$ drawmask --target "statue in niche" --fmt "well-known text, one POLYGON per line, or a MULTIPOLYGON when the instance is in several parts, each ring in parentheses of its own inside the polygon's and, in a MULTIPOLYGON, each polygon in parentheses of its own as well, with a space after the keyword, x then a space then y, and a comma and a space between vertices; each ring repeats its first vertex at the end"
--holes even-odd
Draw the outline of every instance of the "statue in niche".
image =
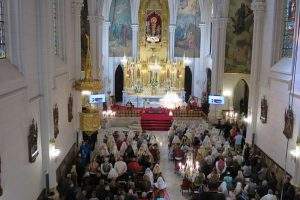
POLYGON ((291 20, 295 20, 296 8, 296 0, 289 0, 288 5, 288 11, 287 9, 288 19, 291 20))
POLYGON ((161 42, 161 36, 162 22, 160 14, 156 11, 148 11, 147 17, 146 20, 146 41, 150 43, 157 43, 161 42))
POLYGON ((3 193, 3 189, 1 183, 1 156, 0 159, 0 195, 1 197, 3 193))
POLYGON ((53 113, 54 129, 54 138, 56 139, 59 133, 58 120, 59 122, 59 113, 58 106, 56 103, 53 109, 53 113))
POLYGON ((68 100, 68 122, 71 122, 73 118, 73 96, 72 98, 71 93, 68 100))
POLYGON ((261 113, 260 118, 262 123, 267 123, 268 107, 267 99, 264 97, 261 101, 261 113))
POLYGON ((37 124, 34 119, 33 119, 31 124, 29 128, 28 143, 29 161, 31 163, 35 162, 36 159, 39 153, 38 148, 37 139, 38 141, 38 129, 37 124))
POLYGON ((285 121, 283 133, 286 137, 287 139, 291 139, 293 135, 294 119, 294 115, 293 111, 291 107, 289 107, 285 112, 285 121))

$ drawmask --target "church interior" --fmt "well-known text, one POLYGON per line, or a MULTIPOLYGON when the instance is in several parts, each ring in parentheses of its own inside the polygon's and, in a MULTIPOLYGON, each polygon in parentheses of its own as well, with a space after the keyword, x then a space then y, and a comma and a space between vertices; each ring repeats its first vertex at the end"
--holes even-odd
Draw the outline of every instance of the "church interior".
POLYGON ((0 0, 0 200, 206 200, 300 200, 300 53, 298 49, 300 38, 300 0, 42 0, 0 0))

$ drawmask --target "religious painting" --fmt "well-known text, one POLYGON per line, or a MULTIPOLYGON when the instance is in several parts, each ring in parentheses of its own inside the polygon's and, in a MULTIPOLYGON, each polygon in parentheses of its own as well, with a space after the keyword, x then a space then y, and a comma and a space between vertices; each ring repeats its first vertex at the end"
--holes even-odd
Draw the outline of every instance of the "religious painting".
POLYGON ((125 53, 127 56, 131 56, 132 52, 131 53, 132 47, 132 41, 131 18, 131 11, 130 0, 112 0, 111 6, 110 9, 110 18, 109 39, 109 56, 112 57, 122 57, 125 53))
POLYGON ((73 118, 73 98, 71 94, 70 95, 68 101, 68 122, 71 122, 73 118))
POLYGON ((228 21, 226 37, 225 73, 244 73, 249 74, 251 71, 252 47, 253 33, 253 12, 251 9, 251 0, 240 0, 238 1, 230 1, 229 12, 229 21, 228 21))
POLYGON ((283 133, 285 135, 287 139, 291 139, 293 135, 294 121, 294 115, 293 111, 291 107, 289 107, 285 112, 285 121, 283 133))
POLYGON ((282 51, 282 57, 292 57, 293 45, 293 40, 295 25, 296 5, 296 0, 284 0, 285 4, 284 6, 283 21, 284 25, 283 32, 282 51))
POLYGON ((175 57, 183 57, 184 54, 187 57, 200 57, 200 30, 199 25, 201 16, 200 15, 200 9, 198 0, 180 0, 179 3, 178 9, 176 26, 175 35, 175 47, 174 51, 175 57))
POLYGON ((161 42, 162 24, 161 15, 160 11, 147 10, 146 27, 146 41, 150 43, 157 43, 161 42))
POLYGON ((58 125, 59 119, 59 113, 58 106, 56 103, 53 109, 53 114, 54 130, 54 138, 56 139, 59 133, 59 123, 58 125))
POLYGON ((268 106, 267 99, 264 97, 261 101, 261 111, 260 118, 262 123, 267 123, 268 110, 268 106))
POLYGON ((36 159, 39 154, 38 147, 38 142, 37 144, 38 138, 38 129, 37 124, 34 119, 33 119, 31 124, 29 128, 28 143, 28 144, 29 162, 31 163, 35 162, 36 159))

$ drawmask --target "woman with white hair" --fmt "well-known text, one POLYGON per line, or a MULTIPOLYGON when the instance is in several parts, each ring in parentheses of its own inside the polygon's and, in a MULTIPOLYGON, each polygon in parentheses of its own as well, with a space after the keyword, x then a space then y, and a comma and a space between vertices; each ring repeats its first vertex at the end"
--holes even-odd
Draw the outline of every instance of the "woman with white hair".
POLYGON ((157 182, 153 185, 155 186, 153 194, 154 194, 154 199, 159 199, 170 200, 169 194, 168 194, 167 190, 167 186, 163 178, 162 177, 158 177, 157 182))

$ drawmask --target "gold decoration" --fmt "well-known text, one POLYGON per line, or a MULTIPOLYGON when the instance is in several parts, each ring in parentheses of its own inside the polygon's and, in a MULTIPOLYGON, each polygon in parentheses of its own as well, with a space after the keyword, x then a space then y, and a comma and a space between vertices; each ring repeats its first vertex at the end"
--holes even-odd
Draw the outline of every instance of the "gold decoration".
POLYGON ((93 132, 99 129, 100 127, 100 114, 98 110, 90 110, 87 112, 80 113, 80 128, 82 131, 89 132, 93 132))
MULTIPOLYGON (((169 15, 168 2, 159 0, 146 0, 140 2, 139 17, 139 23, 140 27, 139 36, 139 42, 140 58, 137 60, 133 60, 128 62, 124 62, 124 90, 129 94, 138 94, 146 96, 153 95, 162 95, 169 91, 173 91, 178 92, 183 90, 184 86, 184 62, 172 62, 168 59, 169 21, 169 15)), ((128 60, 124 58, 124 61, 128 60)))
POLYGON ((79 80, 75 82, 75 89, 81 91, 85 90, 89 91, 96 92, 100 91, 102 89, 102 85, 99 79, 93 79, 92 74, 92 62, 90 50, 90 41, 88 36, 86 34, 87 46, 87 53, 85 62, 84 67, 84 79, 79 80))

